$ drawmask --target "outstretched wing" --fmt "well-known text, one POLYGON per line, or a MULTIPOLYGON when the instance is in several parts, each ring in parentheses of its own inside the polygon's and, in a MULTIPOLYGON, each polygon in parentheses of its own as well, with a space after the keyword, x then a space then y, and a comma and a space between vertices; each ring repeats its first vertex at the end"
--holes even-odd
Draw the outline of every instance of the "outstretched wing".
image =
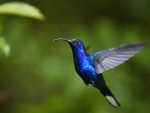
POLYGON ((97 73, 99 74, 105 71, 113 68, 123 63, 127 60, 132 57, 147 45, 147 43, 146 42, 142 42, 140 43, 132 44, 119 46, 118 48, 113 48, 103 51, 98 52, 91 55, 92 57, 93 55, 93 59, 95 67, 97 73))

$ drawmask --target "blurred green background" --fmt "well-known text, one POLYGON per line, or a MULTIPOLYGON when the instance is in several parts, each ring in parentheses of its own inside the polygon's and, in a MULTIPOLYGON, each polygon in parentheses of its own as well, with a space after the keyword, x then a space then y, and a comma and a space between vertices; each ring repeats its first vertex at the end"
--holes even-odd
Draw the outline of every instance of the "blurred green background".
MULTIPOLYGON (((0 113, 150 113, 150 107, 150 46, 148 46, 133 58, 116 68, 108 71, 104 72, 104 77, 108 85, 122 106, 118 108, 113 108, 102 95, 99 91, 90 85, 87 87, 75 71, 73 61, 71 49, 67 43, 63 42, 52 42, 53 39, 62 37, 70 39, 77 38, 81 39, 86 46, 91 46, 87 53, 93 53, 97 51, 114 47, 124 44, 150 40, 150 0, 48 0, 39 1, 35 0, 25 0, 23 1, 39 8, 46 17, 45 21, 42 21, 34 19, 12 15, 0 15, 1 34, 4 38, 11 48, 9 57, 6 57, 1 50, 0 53, 0 113)), ((1 0, 0 4, 12 1, 10 0, 1 0)))

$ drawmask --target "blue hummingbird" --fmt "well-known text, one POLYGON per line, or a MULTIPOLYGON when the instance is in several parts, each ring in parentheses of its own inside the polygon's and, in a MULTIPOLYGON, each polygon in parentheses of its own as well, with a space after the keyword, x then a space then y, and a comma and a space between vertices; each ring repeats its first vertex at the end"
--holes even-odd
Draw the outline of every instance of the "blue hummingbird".
POLYGON ((117 100, 110 90, 107 86, 102 74, 103 72, 113 68, 123 63, 132 57, 147 45, 147 43, 145 42, 136 43, 134 44, 122 45, 116 48, 112 48, 107 50, 100 51, 90 55, 86 52, 84 45, 82 41, 78 39, 68 40, 70 39, 60 38, 56 38, 58 39, 54 39, 54 41, 62 40, 68 42, 72 50, 74 61, 75 69, 78 74, 83 80, 86 85, 90 84, 99 89, 104 96, 112 106, 116 107, 120 106, 119 102, 117 100))

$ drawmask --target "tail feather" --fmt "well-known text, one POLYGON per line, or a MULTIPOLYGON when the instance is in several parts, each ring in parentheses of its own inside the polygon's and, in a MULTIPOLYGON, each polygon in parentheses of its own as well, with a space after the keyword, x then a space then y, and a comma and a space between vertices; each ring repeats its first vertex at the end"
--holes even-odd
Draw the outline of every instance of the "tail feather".
POLYGON ((108 101, 109 103, 115 107, 119 107, 120 105, 116 98, 115 97, 109 89, 107 86, 107 94, 106 94, 101 91, 102 93, 108 101))
POLYGON ((108 101, 109 103, 115 107, 121 106, 120 105, 117 100, 113 97, 111 96, 105 96, 105 97, 108 101))
POLYGON ((116 98, 115 97, 107 86, 102 75, 102 74, 98 77, 100 77, 99 80, 95 85, 96 88, 98 88, 108 101, 111 105, 115 107, 119 107, 120 105, 116 98))

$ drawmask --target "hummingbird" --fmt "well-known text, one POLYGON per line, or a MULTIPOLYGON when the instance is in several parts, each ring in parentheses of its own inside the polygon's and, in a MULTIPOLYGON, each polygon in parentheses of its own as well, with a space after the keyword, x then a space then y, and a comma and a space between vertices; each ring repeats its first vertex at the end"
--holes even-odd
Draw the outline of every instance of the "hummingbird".
POLYGON ((122 45, 118 47, 100 51, 92 54, 88 54, 86 51, 86 49, 82 41, 78 39, 73 39, 71 40, 63 38, 58 38, 53 40, 53 41, 57 41, 60 40, 68 42, 72 50, 75 68, 75 69, 78 74, 82 79, 86 85, 90 84, 99 90, 111 105, 115 107, 119 107, 120 105, 119 103, 109 88, 108 88, 106 83, 103 77, 103 75, 102 73, 119 65, 123 63, 132 57, 136 54, 147 45, 147 42, 141 42, 132 44, 122 45))

